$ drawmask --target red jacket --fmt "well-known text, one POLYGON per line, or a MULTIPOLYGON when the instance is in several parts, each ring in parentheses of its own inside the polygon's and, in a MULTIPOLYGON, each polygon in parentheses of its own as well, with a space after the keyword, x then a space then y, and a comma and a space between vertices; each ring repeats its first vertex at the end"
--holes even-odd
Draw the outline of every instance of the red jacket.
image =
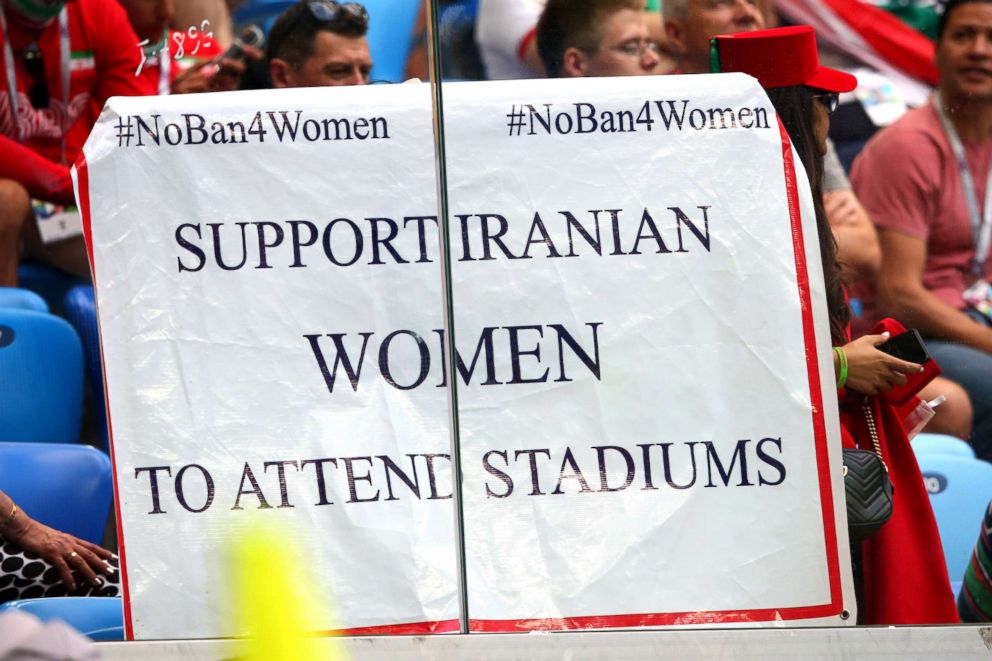
MULTIPOLYGON (((71 55, 68 106, 64 104, 58 20, 54 20, 39 33, 27 31, 7 14, 18 92, 19 122, 22 136, 20 140, 13 120, 6 74, 0 76, 0 177, 20 181, 34 197, 62 204, 72 204, 73 197, 68 165, 74 162, 92 128, 93 116, 88 110, 92 99, 101 106, 109 97, 119 95, 144 95, 154 93, 147 82, 136 75, 141 55, 137 39, 121 6, 113 0, 71 0, 67 5, 71 55), (32 42, 36 42, 42 55, 49 92, 49 107, 39 110, 33 109, 28 96, 29 78, 19 51, 32 42), (66 139, 65 155, 61 147, 63 132, 66 139)), ((0 48, 0 61, 5 56, 0 48)), ((6 71, 4 62, 0 71, 6 71)))
MULTIPOLYGON (((920 470, 898 414, 892 406, 878 398, 870 398, 880 445, 894 488, 893 515, 876 535, 863 542, 864 601, 860 621, 866 624, 893 625, 958 623, 959 619, 947 572, 938 531, 920 470)), ((863 396, 851 392, 841 399, 841 426, 843 447, 858 447, 871 450, 873 445, 861 407, 863 396)))

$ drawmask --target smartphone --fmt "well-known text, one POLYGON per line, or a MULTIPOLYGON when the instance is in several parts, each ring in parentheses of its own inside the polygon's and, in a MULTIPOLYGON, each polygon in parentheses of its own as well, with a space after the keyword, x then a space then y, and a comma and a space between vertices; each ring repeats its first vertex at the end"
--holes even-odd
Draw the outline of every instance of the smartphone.
MULTIPOLYGON (((907 375, 907 383, 903 385, 897 385, 888 391, 880 394, 881 397, 898 406, 908 401, 937 376, 942 372, 939 366, 931 357, 922 339, 917 330, 910 329, 892 336, 889 340, 877 347, 881 351, 900 359, 919 364, 924 368, 923 372, 907 375)), ((892 327, 893 323, 887 326, 892 327)))
POLYGON ((910 329, 893 337, 876 348, 881 351, 899 359, 919 364, 923 364, 929 360, 930 356, 920 335, 916 329, 910 329))

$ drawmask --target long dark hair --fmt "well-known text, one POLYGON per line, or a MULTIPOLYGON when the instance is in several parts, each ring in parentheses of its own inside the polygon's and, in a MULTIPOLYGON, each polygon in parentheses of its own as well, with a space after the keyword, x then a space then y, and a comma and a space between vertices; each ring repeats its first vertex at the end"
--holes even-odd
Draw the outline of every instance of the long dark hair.
POLYGON ((832 340, 834 345, 847 344, 847 326, 850 320, 850 312, 841 282, 840 267, 837 257, 837 245, 823 206, 823 156, 819 150, 813 128, 814 97, 812 89, 802 86, 767 89, 766 91, 792 141, 809 177, 815 211, 825 285, 832 340))

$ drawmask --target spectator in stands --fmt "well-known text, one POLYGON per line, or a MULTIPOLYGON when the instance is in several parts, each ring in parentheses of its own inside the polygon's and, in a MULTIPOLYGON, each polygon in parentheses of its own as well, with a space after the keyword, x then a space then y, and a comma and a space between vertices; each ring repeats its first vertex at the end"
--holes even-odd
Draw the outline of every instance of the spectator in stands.
POLYGON ((66 4, 60 0, 0 0, 3 55, 6 71, 0 82, 0 285, 14 285, 22 239, 26 255, 83 277, 89 274, 84 243, 81 236, 43 246, 34 219, 32 197, 60 205, 73 205, 74 199, 69 170, 92 127, 92 113, 87 111, 91 99, 100 104, 113 95, 144 95, 152 91, 143 79, 134 76, 140 61, 138 41, 122 8, 113 0, 75 0, 66 4), (68 37, 63 43, 60 25, 64 23, 68 37), (61 56, 62 50, 72 53, 67 60, 61 56))
POLYGON ((912 624, 956 622, 957 618, 937 529, 921 475, 898 415, 884 399, 869 396, 889 388, 922 368, 879 352, 875 346, 886 339, 881 335, 869 335, 850 342, 846 328, 849 311, 841 289, 835 245, 822 203, 822 173, 830 111, 838 93, 852 90, 856 84, 853 76, 818 65, 813 28, 802 26, 722 36, 714 39, 720 71, 740 71, 756 77, 765 88, 805 168, 813 197, 827 296, 827 300, 841 408, 842 434, 844 446, 873 447, 872 429, 876 430, 895 496, 892 518, 862 545, 852 545, 859 595, 859 621, 868 624, 912 624), (839 355, 846 355, 849 366, 846 377, 837 368, 839 355))
MULTIPOLYGON (((159 94, 238 90, 246 62, 239 58, 218 59, 224 52, 208 23, 195 23, 180 30, 172 30, 168 28, 174 17, 173 0, 118 0, 125 10, 139 40, 134 46, 142 51, 138 75, 146 78, 159 94)), ((245 50, 247 58, 258 59, 263 55, 256 49, 247 46, 245 50)))
POLYGON ((0 491, 0 570, 0 603, 16 599, 49 596, 117 596, 119 592, 119 575, 116 556, 106 549, 51 528, 32 519, 11 500, 4 492, 0 491))
POLYGON ((550 77, 618 76, 654 74, 660 61, 656 44, 650 40, 642 0, 586 0, 578 5, 572 0, 548 0, 537 24, 537 45, 546 74, 550 77))
MULTIPOLYGON (((710 72, 710 38, 715 35, 762 30, 767 17, 774 14, 773 8, 763 0, 663 0, 664 22, 670 46, 676 55, 677 72, 689 74, 710 72)), ((842 277, 844 283, 849 286, 857 280, 872 282, 880 266, 880 251, 876 234, 869 216, 853 192, 832 145, 829 141, 823 169, 823 202, 838 249, 837 258, 843 270, 842 277)), ((967 394, 961 386, 948 379, 938 378, 919 394, 928 401, 943 394, 945 400, 925 430, 934 433, 946 433, 967 439, 972 431, 972 407, 967 394)))
POLYGON ((362 5, 353 2, 339 3, 332 0, 302 0, 281 14, 270 31, 267 53, 272 84, 277 88, 358 85, 367 84, 373 63, 366 38, 368 27, 368 13, 362 5))
POLYGON ((708 73, 710 69, 710 40, 713 36, 763 29, 764 20, 756 0, 662 0, 662 11, 665 30, 669 45, 676 59, 676 73, 708 73))
POLYGON ((492 80, 505 79, 538 78, 543 76, 543 69, 536 43, 536 25, 546 0, 480 0, 476 22, 476 38, 485 67, 487 78, 492 80))
MULTIPOLYGON (((476 25, 476 38, 488 79, 514 79, 543 77, 546 70, 538 51, 537 22, 546 4, 546 0, 480 0, 476 25)), ((673 66, 662 28, 657 2, 648 1, 648 11, 641 16, 656 47, 654 51, 659 60, 653 73, 669 73, 673 66)), ((588 10, 586 0, 571 0, 555 12, 563 17, 570 9, 585 14, 588 10)), ((637 10, 645 10, 645 3, 639 1, 637 10)))
POLYGON ((992 207, 986 203, 987 187, 992 171, 992 0, 950 0, 940 22, 935 60, 940 74, 939 93, 925 106, 908 112, 900 121, 876 134, 853 165, 852 178, 855 190, 878 228, 882 257, 877 286, 880 307, 927 336, 930 352, 948 376, 962 385, 971 397, 975 413, 975 428, 971 440, 979 457, 992 460, 992 320, 979 310, 988 309, 987 283, 990 277, 987 242, 980 250, 981 227, 992 228, 992 207))

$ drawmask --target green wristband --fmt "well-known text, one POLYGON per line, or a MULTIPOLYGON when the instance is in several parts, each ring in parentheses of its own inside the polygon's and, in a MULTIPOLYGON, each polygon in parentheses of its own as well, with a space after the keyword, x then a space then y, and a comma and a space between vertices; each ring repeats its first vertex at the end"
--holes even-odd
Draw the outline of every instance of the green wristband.
POLYGON ((839 372, 837 380, 837 389, 841 389, 845 386, 848 376, 848 362, 846 354, 841 347, 834 347, 833 350, 836 354, 838 358, 839 372))

